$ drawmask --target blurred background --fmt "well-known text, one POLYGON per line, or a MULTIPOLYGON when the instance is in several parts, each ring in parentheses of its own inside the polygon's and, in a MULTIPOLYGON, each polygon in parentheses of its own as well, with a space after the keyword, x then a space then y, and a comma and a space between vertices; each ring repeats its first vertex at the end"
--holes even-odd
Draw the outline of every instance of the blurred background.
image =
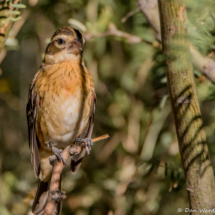
MULTIPOLYGON (((80 170, 74 176, 69 170, 69 165, 64 169, 62 185, 62 190, 67 192, 67 199, 63 201, 63 208, 62 215, 72 214, 77 215, 152 215, 156 214, 165 215, 176 214, 178 208, 184 208, 189 207, 187 194, 175 130, 168 97, 164 65, 159 40, 159 35, 142 10, 135 0, 27 0, 23 0, 26 8, 21 10, 22 19, 14 23, 4 50, 0 55, 0 193, 0 214, 9 215, 17 215, 30 214, 32 204, 38 180, 34 175, 28 144, 26 115, 25 111, 29 85, 34 75, 40 66, 43 58, 45 49, 55 30, 62 26, 71 25, 77 28, 83 33, 86 40, 84 51, 84 57, 86 65, 93 77, 97 96, 97 100, 93 138, 107 133, 112 137, 108 140, 95 143, 90 155, 85 157, 80 170)), ((185 0, 189 22, 189 33, 191 42, 205 58, 215 59, 214 53, 215 45, 215 6, 213 0, 196 1, 192 0, 185 0)), ((213 167, 215 163, 215 86, 198 69, 194 68, 197 89, 213 167)))

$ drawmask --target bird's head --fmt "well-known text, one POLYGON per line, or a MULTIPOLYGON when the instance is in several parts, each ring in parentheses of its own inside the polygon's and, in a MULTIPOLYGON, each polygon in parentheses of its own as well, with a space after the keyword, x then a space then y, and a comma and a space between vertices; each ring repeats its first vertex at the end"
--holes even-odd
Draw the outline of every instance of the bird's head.
POLYGON ((49 64, 59 63, 60 62, 69 60, 73 60, 81 62, 82 58, 83 50, 84 39, 81 34, 80 31, 74 28, 67 26, 58 29, 54 34, 51 39, 51 40, 46 49, 44 61, 44 63, 49 64))

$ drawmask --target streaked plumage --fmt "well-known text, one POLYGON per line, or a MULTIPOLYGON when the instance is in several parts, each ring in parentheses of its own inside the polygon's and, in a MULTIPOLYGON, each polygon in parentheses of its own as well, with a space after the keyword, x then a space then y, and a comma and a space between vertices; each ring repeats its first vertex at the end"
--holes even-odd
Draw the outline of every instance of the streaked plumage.
MULTIPOLYGON (((38 187, 37 195, 34 202, 32 210, 36 215, 43 214, 43 211, 46 199, 49 180, 52 171, 52 167, 49 163, 49 156, 54 155, 49 144, 51 142, 53 146, 59 149, 63 149, 67 146, 73 144, 75 138, 91 138, 93 126, 96 99, 93 81, 91 76, 84 64, 82 47, 83 45, 83 39, 81 33, 77 30, 70 27, 62 27, 54 33, 50 43, 47 47, 44 60, 40 68, 34 77, 29 90, 29 95, 27 107, 27 114, 29 137, 29 143, 31 154, 31 162, 33 163, 35 175, 40 178, 41 181, 38 187)), ((80 166, 81 162, 86 150, 83 150, 82 154, 72 157, 71 169, 75 174, 80 166)), ((55 214, 60 214, 60 208, 59 204, 55 214)))

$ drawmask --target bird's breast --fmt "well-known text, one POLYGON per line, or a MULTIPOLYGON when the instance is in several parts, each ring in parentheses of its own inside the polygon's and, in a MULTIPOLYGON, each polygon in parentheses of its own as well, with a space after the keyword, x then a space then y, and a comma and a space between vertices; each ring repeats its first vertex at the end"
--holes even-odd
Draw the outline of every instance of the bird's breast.
POLYGON ((92 110, 92 94, 93 96, 92 80, 91 76, 79 67, 75 68, 70 66, 69 68, 65 66, 66 70, 60 68, 54 73, 49 72, 51 75, 44 77, 43 82, 39 89, 41 99, 38 110, 38 118, 37 122, 40 122, 37 126, 38 133, 42 134, 40 142, 51 142, 59 148, 64 148, 69 144, 73 142, 74 138, 79 136, 83 131, 87 124, 92 110))

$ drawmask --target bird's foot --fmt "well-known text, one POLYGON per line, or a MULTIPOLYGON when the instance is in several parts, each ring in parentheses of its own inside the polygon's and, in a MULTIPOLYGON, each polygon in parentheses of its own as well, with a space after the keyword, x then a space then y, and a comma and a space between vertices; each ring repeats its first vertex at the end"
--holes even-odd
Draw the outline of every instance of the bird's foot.
POLYGON ((89 155, 91 150, 91 146, 93 145, 93 142, 91 138, 83 138, 85 139, 79 138, 75 138, 74 142, 76 143, 79 142, 80 143, 84 143, 87 154, 89 155))
POLYGON ((54 191, 50 191, 51 199, 55 201, 55 202, 59 202, 66 198, 66 194, 65 191, 55 190, 54 191))
POLYGON ((50 141, 49 145, 51 146, 52 151, 57 158, 57 159, 60 163, 61 159, 63 163, 65 166, 66 164, 65 160, 61 154, 63 151, 64 150, 59 149, 54 147, 52 143, 50 141))

